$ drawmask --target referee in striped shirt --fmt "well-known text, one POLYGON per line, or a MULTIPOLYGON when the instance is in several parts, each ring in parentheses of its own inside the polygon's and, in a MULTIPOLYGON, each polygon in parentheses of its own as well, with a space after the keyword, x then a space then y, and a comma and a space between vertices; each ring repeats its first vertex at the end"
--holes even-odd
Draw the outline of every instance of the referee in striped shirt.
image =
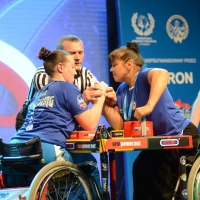
MULTIPOLYGON (((75 65, 75 69, 77 72, 74 83, 80 89, 81 93, 87 88, 91 86, 96 82, 98 82, 95 76, 86 68, 82 66, 82 64, 84 57, 84 50, 83 43, 77 36, 71 35, 67 35, 63 37, 57 42, 56 49, 59 50, 64 50, 68 52, 74 57, 75 65)), ((43 67, 39 67, 34 76, 34 87, 37 91, 41 89, 42 87, 48 83, 48 76, 45 71, 44 67, 42 66, 43 67)))

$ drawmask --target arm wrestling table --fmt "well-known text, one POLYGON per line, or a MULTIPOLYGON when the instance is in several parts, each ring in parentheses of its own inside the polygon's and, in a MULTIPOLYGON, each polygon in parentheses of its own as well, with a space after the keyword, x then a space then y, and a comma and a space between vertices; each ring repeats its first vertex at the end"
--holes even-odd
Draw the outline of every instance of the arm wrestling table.
MULTIPOLYGON (((109 195, 108 186, 108 159, 107 152, 109 155, 110 183, 111 197, 112 200, 116 200, 116 170, 114 154, 116 152, 122 152, 140 150, 148 150, 161 149, 165 150, 170 149, 184 149, 193 147, 192 140, 192 136, 187 135, 177 136, 155 136, 145 137, 147 136, 139 137, 121 137, 123 130, 115 131, 115 137, 110 137, 110 134, 104 126, 99 126, 96 132, 94 131, 78 131, 72 132, 71 138, 66 141, 66 148, 69 152, 74 153, 100 153, 102 183, 103 193, 103 199, 110 199, 109 195)), ((186 174, 185 161, 186 159, 184 155, 180 159, 180 177, 186 174)), ((181 188, 184 192, 187 188, 187 184, 186 180, 181 179, 181 188)))

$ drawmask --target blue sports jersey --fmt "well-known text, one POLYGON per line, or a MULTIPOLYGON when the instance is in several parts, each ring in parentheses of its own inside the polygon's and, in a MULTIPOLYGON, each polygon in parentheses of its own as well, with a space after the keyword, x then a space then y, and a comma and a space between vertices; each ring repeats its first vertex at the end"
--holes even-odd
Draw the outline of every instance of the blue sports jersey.
MULTIPOLYGON (((190 122, 190 120, 183 116, 183 115, 174 104, 171 96, 167 88, 166 88, 150 115, 146 116, 146 121, 153 121, 153 127, 154 135, 177 135, 181 134, 183 130, 187 127, 190 122)), ((138 74, 134 87, 131 91, 129 88, 129 85, 126 83, 122 83, 119 87, 117 91, 117 102, 120 112, 120 114, 125 122, 124 115, 124 110, 128 111, 131 100, 132 92, 134 92, 134 98, 132 107, 141 107, 146 105, 148 101, 150 92, 150 87, 147 76, 151 68, 143 68, 138 74), (127 101, 125 109, 123 108, 125 104, 124 99, 127 94, 127 101)), ((134 117, 134 109, 129 120, 131 121, 137 121, 134 117)))
POLYGON ((74 117, 82 113, 88 109, 87 104, 85 103, 79 90, 74 84, 68 82, 56 81, 51 82, 36 93, 29 106, 28 113, 25 122, 19 131, 14 135, 12 139, 22 139, 27 140, 31 139, 35 136, 39 136, 41 139, 41 141, 57 145, 64 147, 66 146, 66 140, 69 136, 72 131, 76 130, 78 124, 74 117))

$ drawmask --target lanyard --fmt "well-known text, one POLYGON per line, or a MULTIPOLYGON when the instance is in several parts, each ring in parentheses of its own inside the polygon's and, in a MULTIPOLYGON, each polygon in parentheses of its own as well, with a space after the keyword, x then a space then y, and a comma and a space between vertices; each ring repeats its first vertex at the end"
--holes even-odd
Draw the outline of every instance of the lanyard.
POLYGON ((128 112, 126 108, 127 108, 127 92, 125 95, 123 104, 123 108, 124 120, 126 121, 130 120, 131 116, 132 116, 134 101, 134 93, 135 85, 138 74, 137 72, 135 79, 134 84, 134 85, 132 93, 131 100, 129 105, 128 112))

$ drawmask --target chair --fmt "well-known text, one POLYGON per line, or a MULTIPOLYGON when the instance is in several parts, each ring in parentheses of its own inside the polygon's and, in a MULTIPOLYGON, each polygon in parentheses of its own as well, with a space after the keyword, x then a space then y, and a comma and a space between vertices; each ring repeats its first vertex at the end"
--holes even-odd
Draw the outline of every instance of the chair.
POLYGON ((44 166, 44 160, 42 154, 42 149, 40 140, 39 136, 33 139, 23 143, 4 143, 0 138, 0 160, 2 171, 4 186, 6 188, 25 187, 29 186, 28 192, 26 193, 26 197, 21 197, 23 198, 41 200, 44 199, 58 200, 63 199, 83 199, 92 200, 93 198, 92 191, 88 179, 83 172, 79 170, 75 164, 65 161, 58 161, 52 162, 44 166))
POLYGON ((0 139, 0 159, 2 171, 4 186, 6 188, 23 187, 30 186, 31 183, 34 177, 37 173, 43 166, 44 164, 44 160, 42 155, 42 151, 41 142, 39 137, 36 137, 24 143, 4 143, 2 139, 0 139))

